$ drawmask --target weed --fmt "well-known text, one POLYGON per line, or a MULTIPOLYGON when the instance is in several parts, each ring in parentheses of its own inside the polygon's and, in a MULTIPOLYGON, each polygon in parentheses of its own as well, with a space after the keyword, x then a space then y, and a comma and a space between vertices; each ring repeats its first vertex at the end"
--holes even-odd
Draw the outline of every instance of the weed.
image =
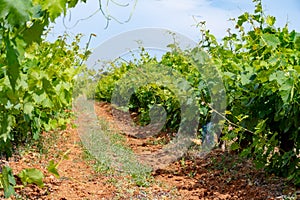
POLYGON ((115 131, 111 130, 107 122, 103 119, 99 119, 97 126, 92 129, 86 130, 87 133, 84 139, 83 143, 86 148, 85 151, 85 156, 89 159, 95 159, 94 165, 94 169, 98 172, 110 174, 121 175, 130 177, 130 182, 134 183, 136 186, 140 186, 145 187, 150 185, 151 175, 151 169, 137 162, 135 155, 131 148, 126 144, 126 137, 115 131), (85 145, 89 143, 89 146, 85 145))

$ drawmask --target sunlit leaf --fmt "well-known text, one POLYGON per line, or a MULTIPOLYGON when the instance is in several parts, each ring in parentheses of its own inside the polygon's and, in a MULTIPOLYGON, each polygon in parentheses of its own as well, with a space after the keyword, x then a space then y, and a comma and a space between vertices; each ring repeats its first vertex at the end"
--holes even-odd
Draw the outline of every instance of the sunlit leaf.
POLYGON ((267 16, 266 21, 266 22, 269 26, 273 26, 276 21, 276 18, 273 16, 267 16))
POLYGON ((59 178, 60 176, 57 169, 57 164, 52 160, 51 159, 47 167, 47 170, 54 175, 55 175, 56 178, 59 178))
POLYGON ((39 170, 35 168, 30 168, 28 169, 23 169, 18 175, 24 185, 31 184, 35 184, 39 186, 39 187, 43 187, 44 185, 43 180, 44 176, 42 172, 39 170))
POLYGON ((263 43, 267 45, 268 46, 275 48, 280 44, 280 41, 277 36, 273 34, 266 33, 262 35, 262 39, 263 43))
POLYGON ((35 0, 33 1, 37 4, 40 4, 43 10, 47 11, 49 14, 50 19, 52 22, 63 13, 64 15, 66 12, 67 0, 35 0))
POLYGON ((34 105, 32 103, 28 102, 24 104, 24 113, 30 115, 31 115, 31 114, 34 109, 34 105))

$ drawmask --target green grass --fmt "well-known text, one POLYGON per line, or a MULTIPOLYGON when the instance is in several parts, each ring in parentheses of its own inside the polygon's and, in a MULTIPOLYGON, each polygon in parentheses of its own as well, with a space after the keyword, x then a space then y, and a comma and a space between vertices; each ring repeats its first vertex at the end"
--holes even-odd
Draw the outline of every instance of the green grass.
POLYGON ((130 177, 128 181, 138 186, 144 187, 149 186, 152 179, 151 172, 151 168, 142 164, 138 162, 136 157, 134 153, 130 147, 126 143, 126 137, 123 135, 115 131, 110 129, 108 122, 103 119, 99 119, 97 124, 92 125, 87 127, 83 136, 81 136, 84 148, 85 148, 85 157, 90 161, 94 159, 93 166, 96 171, 101 173, 110 174, 120 175, 126 177, 130 177))

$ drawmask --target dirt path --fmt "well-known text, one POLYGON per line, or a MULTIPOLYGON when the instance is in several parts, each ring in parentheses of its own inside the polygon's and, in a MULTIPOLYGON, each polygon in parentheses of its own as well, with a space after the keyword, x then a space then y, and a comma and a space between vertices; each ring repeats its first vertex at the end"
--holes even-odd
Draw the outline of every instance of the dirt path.
MULTIPOLYGON (((237 156, 228 152, 223 152, 222 150, 216 149, 204 157, 191 154, 184 159, 174 162, 170 165, 153 173, 154 178, 171 187, 176 188, 179 194, 178 199, 248 199, 282 199, 282 193, 288 193, 294 191, 286 185, 284 180, 274 176, 267 177, 265 173, 261 170, 256 170, 250 161, 241 159, 237 156)), ((112 115, 112 108, 109 104, 103 103, 96 103, 96 111, 97 115, 107 120, 113 126, 125 133, 130 130, 129 123, 117 117, 112 115)), ((137 154, 143 151, 147 151, 154 152, 162 147, 157 141, 165 140, 169 142, 169 138, 161 137, 146 139, 136 139, 128 136, 127 142, 137 154)))
MULTIPOLYGON (((259 171, 254 169, 250 161, 242 160, 235 155, 217 150, 213 151, 204 157, 190 156, 175 162, 163 169, 158 170, 152 173, 154 178, 148 187, 139 187, 130 182, 130 177, 119 177, 113 174, 96 173, 92 166, 96 163, 84 157, 85 153, 80 143, 80 139, 76 128, 69 127, 64 131, 49 133, 45 133, 43 142, 46 152, 40 153, 41 148, 35 147, 23 150, 20 155, 17 155, 10 159, 9 164, 15 174, 21 170, 28 167, 34 167, 42 170, 45 175, 45 188, 39 188, 33 185, 30 185, 22 189, 17 189, 18 194, 24 199, 66 199, 70 200, 75 199, 248 199, 281 199, 282 195, 295 191, 286 184, 284 180, 273 176, 267 177, 263 171, 259 171), (67 151, 67 158, 62 160, 58 168, 60 178, 55 177, 47 171, 47 165, 51 159, 58 163, 67 151)), ((165 135, 161 135, 160 137, 147 139, 138 139, 131 137, 126 137, 127 144, 137 153, 150 152, 154 152, 162 148, 163 143, 170 139, 165 135)), ((104 120, 114 129, 124 130, 130 128, 128 124, 113 117, 111 111, 113 110, 109 104, 101 103, 96 103, 95 108, 97 116, 104 120)))
POLYGON ((23 152, 21 156, 15 157, 8 163, 16 175, 21 170, 25 168, 36 168, 42 170, 45 176, 44 180, 45 184, 44 188, 39 188, 36 186, 32 185, 21 190, 16 190, 23 198, 34 199, 82 199, 112 199, 115 192, 115 187, 111 184, 108 183, 109 176, 107 177, 97 174, 89 164, 83 158, 84 155, 76 129, 68 127, 68 130, 57 133, 48 133, 43 137, 48 138, 43 142, 47 149, 47 152, 40 154, 37 152, 38 148, 23 152), (50 160, 54 160, 56 164, 59 162, 66 152, 69 152, 57 168, 60 175, 60 179, 55 177, 47 171, 47 167, 50 160))

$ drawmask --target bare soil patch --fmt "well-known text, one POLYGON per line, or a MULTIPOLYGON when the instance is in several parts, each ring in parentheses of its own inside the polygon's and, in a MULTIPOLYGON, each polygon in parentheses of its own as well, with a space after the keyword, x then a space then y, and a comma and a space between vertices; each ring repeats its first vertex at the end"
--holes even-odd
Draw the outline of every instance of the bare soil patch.
MULTIPOLYGON (((107 174, 96 172, 93 166, 95 162, 85 158, 85 154, 76 128, 69 126, 66 130, 47 133, 43 135, 43 143, 45 152, 41 153, 41 148, 34 146, 30 149, 24 149, 10 159, 9 164, 15 174, 25 168, 38 168, 45 174, 45 185, 42 189, 34 185, 30 185, 16 190, 20 199, 59 199, 63 200, 82 199, 248 199, 283 199, 284 195, 290 195, 298 189, 288 184, 286 180, 272 175, 268 175, 262 170, 256 170, 250 160, 243 160, 234 154, 217 149, 204 156, 200 156, 194 153, 187 154, 184 158, 174 162, 168 166, 152 172, 154 178, 148 187, 139 187, 130 182, 130 177, 119 177, 113 174, 107 174), (62 161, 58 168, 60 174, 60 178, 55 177, 47 171, 47 166, 50 160, 58 162, 68 150, 67 158, 62 161)), ((100 119, 104 120, 113 128, 126 135, 126 142, 133 150, 136 154, 152 153, 162 148, 164 144, 170 140, 169 134, 162 134, 155 137, 145 138, 140 138, 132 137, 134 133, 128 134, 129 131, 138 132, 138 129, 132 128, 129 122, 121 118, 113 117, 112 112, 112 107, 106 103, 95 103, 95 110, 100 119)), ((3 194, 0 189, 0 197, 3 198, 3 194)))
MULTIPOLYGON (((216 149, 204 156, 201 156, 190 152, 182 159, 174 162, 163 169, 159 169, 152 173, 155 179, 172 188, 177 188, 177 199, 283 199, 284 195, 290 195, 295 191, 294 187, 288 184, 286 180, 272 175, 268 175, 262 170, 257 170, 250 160, 243 160, 236 155, 226 151, 225 152, 219 149, 216 149)), ((162 143, 170 141, 169 134, 163 134, 157 137, 148 139, 137 139, 132 137, 128 137, 128 143, 137 154, 145 151, 154 152, 162 148, 162 143)), ((110 124, 128 136, 127 130, 139 131, 135 128, 131 129, 128 120, 124 120, 116 115, 112 115, 113 109, 108 103, 97 103, 95 108, 98 116, 104 117, 110 124)), ((138 133, 131 133, 130 135, 135 135, 138 133)))

